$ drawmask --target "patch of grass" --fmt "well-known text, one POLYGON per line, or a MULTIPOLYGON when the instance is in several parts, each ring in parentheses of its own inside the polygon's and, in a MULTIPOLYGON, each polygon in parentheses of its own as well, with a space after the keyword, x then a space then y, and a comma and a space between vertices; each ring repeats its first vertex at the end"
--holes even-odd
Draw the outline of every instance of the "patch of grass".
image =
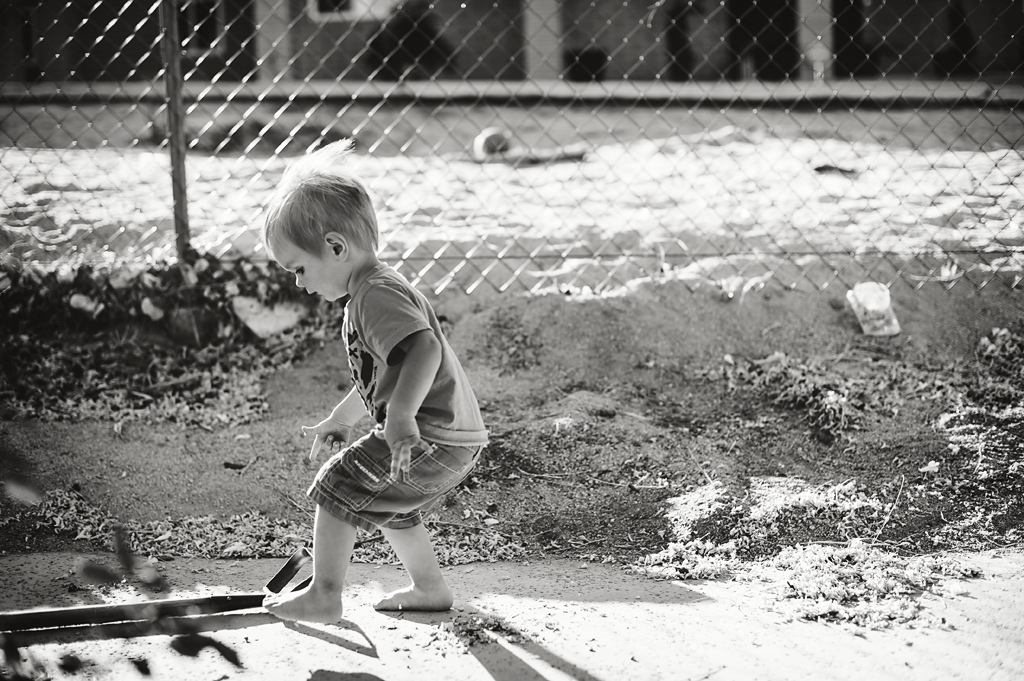
POLYGON ((980 362, 987 367, 992 374, 1024 382, 1024 336, 1009 329, 996 327, 992 329, 991 333, 981 338, 979 342, 976 354, 980 362))
POLYGON ((942 522, 929 527, 917 542, 921 549, 932 550, 954 547, 961 549, 989 549, 1024 542, 1024 399, 1017 406, 998 409, 962 405, 943 413, 936 428, 947 436, 949 444, 943 456, 922 469, 920 477, 907 489, 907 503, 923 514, 938 512, 942 522))
POLYGON ((1024 345, 1017 335, 998 329, 980 341, 977 367, 945 371, 872 360, 859 375, 844 376, 812 363, 800 365, 779 354, 747 367, 729 363, 722 375, 734 390, 745 384, 764 390, 778 403, 810 410, 815 427, 856 428, 863 413, 901 408, 910 396, 939 406, 941 415, 932 423, 937 436, 949 444, 884 486, 869 489, 854 480, 811 487, 793 478, 752 478, 746 487, 713 482, 671 501, 676 541, 633 564, 633 570, 655 578, 683 579, 730 578, 764 581, 774 589, 777 600, 771 607, 792 618, 845 623, 860 627, 945 626, 920 600, 921 594, 942 592, 944 580, 980 577, 978 570, 944 554, 923 554, 944 548, 989 549, 1019 545, 1024 539, 1024 382, 1019 355, 1024 345), (821 403, 828 391, 848 397, 845 402, 821 403), (850 420, 841 413, 852 404, 860 411, 850 420))
POLYGON ((823 366, 812 364, 808 365, 795 361, 782 352, 776 352, 762 360, 742 360, 738 362, 728 355, 723 372, 731 390, 744 383, 768 393, 775 404, 788 408, 804 410, 812 433, 821 441, 827 444, 832 442, 844 432, 854 427, 858 421, 859 404, 852 397, 850 388, 839 376, 824 370, 823 366))
POLYGON ((843 622, 875 629, 910 624, 940 626, 945 623, 925 613, 919 597, 924 592, 937 589, 947 578, 974 578, 982 576, 980 570, 947 556, 900 557, 872 546, 860 539, 854 539, 844 545, 808 545, 786 548, 770 560, 752 565, 742 578, 766 582, 776 587, 778 599, 773 608, 795 619, 843 622))
POLYGON ((829 360, 813 359, 805 362, 792 358, 781 352, 776 352, 763 359, 738 359, 728 356, 721 369, 707 373, 710 378, 723 378, 731 392, 747 386, 763 392, 778 406, 803 412, 812 435, 823 444, 829 445, 843 437, 847 432, 859 429, 867 412, 889 416, 898 411, 908 399, 926 399, 949 403, 969 385, 970 375, 965 367, 944 367, 940 369, 912 366, 899 361, 840 356, 829 360), (849 365, 841 372, 842 361, 849 365))
POLYGON ((976 355, 979 363, 984 369, 967 388, 967 396, 974 404, 987 405, 997 409, 1020 405, 1024 399, 1024 333, 1015 332, 1005 328, 993 328, 991 333, 981 338, 976 349, 976 355))
POLYGON ((678 540, 659 552, 646 556, 632 564, 633 571, 654 579, 733 579, 764 582, 773 589, 776 599, 771 607, 792 618, 846 623, 873 628, 907 625, 942 625, 929 618, 918 598, 924 591, 937 589, 946 578, 980 577, 978 570, 945 556, 900 556, 873 539, 887 520, 882 505, 849 482, 842 485, 810 487, 790 481, 756 484, 746 499, 732 500, 721 485, 711 484, 675 502, 678 540), (715 532, 707 532, 709 525, 720 525, 715 532))

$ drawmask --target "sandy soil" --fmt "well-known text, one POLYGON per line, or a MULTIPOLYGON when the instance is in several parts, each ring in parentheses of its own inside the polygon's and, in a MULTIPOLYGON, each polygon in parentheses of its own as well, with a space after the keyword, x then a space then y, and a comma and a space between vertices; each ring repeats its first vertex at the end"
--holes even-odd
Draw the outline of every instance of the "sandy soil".
MULTIPOLYGON (((405 583, 400 568, 353 564, 347 592, 349 620, 337 625, 287 625, 260 611, 192 617, 197 628, 238 654, 238 668, 211 647, 190 658, 171 649, 172 635, 157 634, 124 639, 125 625, 28 633, 29 655, 55 678, 139 678, 130 660, 146 660, 153 678, 362 680, 447 679, 459 681, 655 680, 795 681, 827 678, 839 681, 881 680, 1008 681, 1024 675, 1024 554, 990 553, 969 556, 988 576, 984 579, 949 583, 949 597, 928 599, 927 610, 945 619, 949 630, 915 629, 877 632, 787 621, 765 608, 764 594, 754 585, 716 582, 651 582, 606 565, 553 560, 522 564, 478 564, 448 569, 447 576, 457 592, 456 608, 445 614, 383 614, 370 608, 374 596, 405 583), (68 654, 82 661, 81 672, 63 673, 58 664, 68 654)), ((119 602, 140 597, 132 585, 93 588, 68 575, 80 558, 70 554, 0 557, 0 570, 12 578, 0 599, 0 609, 119 602), (69 594, 72 583, 84 589, 69 594)), ((164 597, 259 591, 281 563, 277 561, 218 561, 182 559, 159 565, 170 586, 164 597)))

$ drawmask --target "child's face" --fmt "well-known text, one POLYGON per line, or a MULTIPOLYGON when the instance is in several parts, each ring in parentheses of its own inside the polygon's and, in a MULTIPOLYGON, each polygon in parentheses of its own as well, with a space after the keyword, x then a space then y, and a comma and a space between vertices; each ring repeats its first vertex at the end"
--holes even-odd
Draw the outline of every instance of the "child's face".
POLYGON ((348 274, 345 270, 344 263, 332 257, 332 253, 325 243, 321 255, 313 255, 299 248, 286 239, 280 239, 274 248, 275 257, 279 264, 287 270, 295 274, 296 287, 304 288, 308 293, 321 295, 326 300, 333 301, 347 295, 348 274))

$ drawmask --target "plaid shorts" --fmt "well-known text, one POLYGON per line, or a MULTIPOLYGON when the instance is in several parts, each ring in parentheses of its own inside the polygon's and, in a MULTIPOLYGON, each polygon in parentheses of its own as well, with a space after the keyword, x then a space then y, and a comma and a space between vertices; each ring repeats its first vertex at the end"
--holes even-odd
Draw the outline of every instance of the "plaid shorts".
POLYGON ((382 434, 375 429, 329 459, 320 469, 307 495, 334 517, 368 531, 373 531, 378 527, 401 529, 412 527, 422 522, 421 514, 430 508, 438 499, 465 479, 480 457, 483 446, 467 447, 437 444, 424 451, 414 450, 409 472, 399 480, 390 479, 391 452, 382 434))

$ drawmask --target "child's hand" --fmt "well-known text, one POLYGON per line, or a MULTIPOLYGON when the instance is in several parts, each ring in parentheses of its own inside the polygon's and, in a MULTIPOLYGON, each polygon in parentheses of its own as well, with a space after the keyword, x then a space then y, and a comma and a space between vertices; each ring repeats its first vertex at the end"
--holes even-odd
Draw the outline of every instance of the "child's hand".
POLYGON ((399 480, 402 473, 409 473, 413 449, 417 447, 423 450, 428 450, 433 446, 421 438, 418 427, 414 420, 404 421, 395 420, 388 418, 385 424, 384 434, 392 454, 390 475, 393 480, 399 480))
POLYGON ((309 455, 309 461, 315 460, 322 449, 326 448, 330 454, 337 453, 346 444, 351 426, 335 421, 329 417, 315 426, 302 426, 302 436, 305 437, 310 434, 314 435, 314 440, 309 455))

